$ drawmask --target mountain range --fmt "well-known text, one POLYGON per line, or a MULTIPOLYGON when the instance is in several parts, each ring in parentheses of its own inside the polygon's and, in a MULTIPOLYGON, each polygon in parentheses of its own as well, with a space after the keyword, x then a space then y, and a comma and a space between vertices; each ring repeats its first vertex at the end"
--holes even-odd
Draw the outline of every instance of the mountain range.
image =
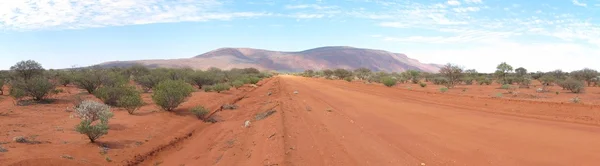
POLYGON ((354 69, 363 67, 375 71, 398 72, 409 70, 416 70, 428 72, 437 72, 442 65, 422 63, 415 59, 410 58, 404 54, 385 51, 381 50, 367 49, 343 46, 333 46, 329 47, 322 47, 296 52, 273 51, 260 49, 246 48, 220 48, 191 58, 173 59, 140 60, 130 61, 114 61, 98 64, 103 67, 124 67, 136 64, 141 64, 153 68, 159 67, 174 68, 180 68, 189 67, 195 69, 206 69, 212 67, 224 69, 253 67, 262 70, 271 70, 283 72, 299 72, 310 69, 315 70, 344 68, 345 69, 354 69))

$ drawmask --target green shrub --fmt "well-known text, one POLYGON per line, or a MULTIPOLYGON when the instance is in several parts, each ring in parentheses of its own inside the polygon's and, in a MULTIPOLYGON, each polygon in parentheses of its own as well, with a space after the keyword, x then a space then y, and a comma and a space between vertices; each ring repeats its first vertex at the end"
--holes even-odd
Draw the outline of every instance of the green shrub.
POLYGON ((464 81, 466 85, 472 85, 473 83, 473 79, 465 79, 464 81))
POLYGON ((204 86, 203 88, 205 92, 212 92, 213 90, 213 86, 204 86))
POLYGON ((73 76, 64 72, 60 74, 59 73, 58 80, 59 84, 65 86, 65 87, 73 81, 73 76))
POLYGON ((25 91, 21 89, 17 88, 10 88, 9 92, 12 97, 16 100, 18 101, 27 96, 25 91))
POLYGON ((160 71, 156 70, 152 70, 148 75, 143 75, 135 77, 134 76, 134 81, 140 85, 141 85, 144 91, 144 92, 148 92, 156 86, 160 82, 168 79, 167 73, 160 71))
POLYGON ((92 143, 96 141, 95 140, 108 133, 109 128, 108 124, 108 120, 114 115, 110 110, 109 106, 93 101, 89 101, 84 101, 76 107, 76 112, 82 121, 75 127, 76 131, 82 134, 85 134, 92 143), (101 120, 98 124, 93 122, 97 120, 101 120))
POLYGON ((191 76, 191 81, 195 83, 198 87, 200 90, 205 85, 209 85, 217 83, 217 80, 211 75, 212 73, 201 71, 195 71, 191 76))
POLYGON ((581 93, 584 91, 585 85, 583 81, 581 81, 573 79, 567 79, 567 80, 560 82, 560 84, 559 85, 565 89, 569 90, 574 93, 581 93))
POLYGON ((510 89, 511 87, 512 86, 508 84, 504 84, 499 88, 502 89, 510 89))
POLYGON ((213 85, 211 88, 212 90, 218 92, 216 93, 220 93, 220 92, 229 90, 231 88, 230 85, 229 85, 225 83, 220 83, 213 85))
POLYGON ((40 77, 35 77, 31 78, 28 80, 18 79, 20 80, 14 80, 11 82, 11 96, 12 96, 16 98, 21 98, 25 96, 27 96, 32 97, 34 101, 35 100, 37 101, 42 100, 55 89, 55 85, 47 79, 43 77, 39 76, 40 77), (14 96, 12 93, 15 92, 14 96))
POLYGON ((343 79, 348 82, 352 82, 353 79, 351 77, 347 77, 343 79))
POLYGON ((440 90, 440 92, 444 93, 448 91, 449 89, 446 87, 441 87, 440 90))
POLYGON ((205 118, 203 117, 209 113, 209 110, 202 106, 197 106, 193 108, 190 111, 199 119, 204 120, 205 118))
POLYGON ((184 102, 186 98, 190 96, 194 89, 191 85, 182 80, 166 80, 161 82, 154 88, 154 92, 152 96, 153 101, 162 108, 167 111, 171 111, 177 107, 184 102))
POLYGON ((235 80, 237 81, 234 81, 231 83, 232 85, 233 86, 237 89, 243 86, 244 84, 244 82, 240 80, 235 80))
POLYGON ((135 87, 127 85, 119 85, 115 86, 105 86, 101 87, 96 90, 95 89, 94 95, 105 103, 111 106, 118 106, 118 101, 119 101, 121 97, 128 96, 139 96, 139 92, 135 89, 135 87))
POLYGON ((101 86, 103 81, 106 76, 105 72, 99 69, 84 69, 86 70, 79 71, 74 75, 73 82, 80 88, 85 89, 88 93, 93 94, 96 89, 101 86))
POLYGON ((255 76, 249 78, 250 82, 250 84, 257 84, 261 79, 257 77, 253 77, 255 76))
POLYGON ((333 71, 333 74, 337 77, 339 78, 337 79, 343 79, 347 77, 350 77, 354 74, 351 71, 343 69, 337 69, 333 71))
POLYGON ((3 87, 5 83, 4 79, 0 77, 0 95, 4 95, 4 92, 3 87))
POLYGON ((144 105, 144 103, 139 92, 135 92, 137 93, 133 93, 123 96, 121 96, 117 102, 119 107, 121 107, 127 110, 129 114, 134 114, 134 112, 144 105))
POLYGON ((385 86, 390 87, 395 86, 397 84, 397 80, 395 78, 391 77, 383 77, 381 81, 385 86))
POLYGON ((425 87, 428 85, 426 83, 420 82, 419 85, 424 88, 425 87))
POLYGON ((446 85, 448 83, 448 79, 444 77, 437 77, 433 78, 432 82, 436 85, 446 85))

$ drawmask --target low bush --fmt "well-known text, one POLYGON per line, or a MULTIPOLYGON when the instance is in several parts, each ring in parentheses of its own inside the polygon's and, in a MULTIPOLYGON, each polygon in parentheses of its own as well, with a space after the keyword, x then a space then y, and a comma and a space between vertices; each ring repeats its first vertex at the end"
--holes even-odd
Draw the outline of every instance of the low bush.
POLYGON ((3 80, 0 76, 0 95, 4 95, 4 92, 3 87, 5 83, 4 78, 3 80))
POLYGON ((108 120, 114 115, 111 111, 109 106, 104 104, 93 101, 86 100, 84 101, 76 107, 76 112, 82 121, 75 127, 76 131, 87 136, 91 143, 95 142, 95 140, 108 133, 109 126, 108 125, 108 120), (94 122, 98 120, 101 122, 94 122))
POLYGON ((209 110, 202 106, 197 106, 195 107, 190 110, 198 119, 205 120, 204 116, 208 114, 209 112, 209 110))
POLYGON ((440 92, 444 93, 448 91, 449 89, 446 87, 441 87, 440 90, 440 92))
POLYGON ((352 82, 353 79, 351 77, 347 77, 343 79, 348 82, 352 82))
POLYGON ((395 78, 391 77, 383 77, 381 81, 385 86, 390 87, 395 86, 397 84, 397 80, 395 78))
POLYGON ((167 111, 171 111, 177 107, 186 100, 186 98, 190 96, 194 90, 194 87, 182 80, 166 80, 161 82, 154 88, 154 92, 152 96, 153 101, 162 108, 167 111))
POLYGON ((115 86, 105 86, 101 87, 96 90, 95 89, 94 95, 105 103, 111 106, 118 106, 118 101, 123 97, 139 96, 140 95, 138 91, 133 86, 125 85, 119 85, 115 86))
POLYGON ((436 77, 432 79, 432 82, 436 85, 445 85, 449 82, 447 78, 443 77, 436 77))
POLYGON ((426 83, 420 82, 419 85, 424 88, 425 87, 428 85, 426 83))
POLYGON ((229 90, 231 88, 230 85, 229 85, 225 83, 220 83, 213 85, 211 88, 212 90, 218 92, 216 93, 220 93, 220 92, 229 90))
POLYGON ((251 84, 257 84, 261 79, 257 77, 256 77, 252 76, 254 77, 249 77, 250 83, 251 84))
POLYGON ((237 81, 234 81, 230 84, 237 89, 243 86, 244 84, 244 82, 240 80, 235 80, 237 81))
POLYGON ((56 86, 51 82, 47 79, 43 77, 33 77, 32 79, 26 80, 21 79, 17 80, 13 80, 11 83, 11 96, 15 97, 16 98, 21 98, 27 96, 31 97, 34 100, 38 101, 42 100, 47 96, 54 90, 56 86), (15 94, 12 93, 15 92, 15 94))
POLYGON ((580 93, 584 92, 585 86, 584 82, 582 81, 577 80, 573 79, 568 79, 564 81, 561 81, 558 85, 567 90, 569 90, 574 93, 580 93))
POLYGON ((119 107, 121 107, 127 110, 129 114, 134 114, 134 112, 138 110, 140 107, 144 105, 144 103, 139 92, 137 92, 135 93, 120 97, 118 101, 117 102, 119 107))
POLYGON ((499 88, 502 89, 510 89, 511 87, 512 86, 508 84, 504 84, 499 88))

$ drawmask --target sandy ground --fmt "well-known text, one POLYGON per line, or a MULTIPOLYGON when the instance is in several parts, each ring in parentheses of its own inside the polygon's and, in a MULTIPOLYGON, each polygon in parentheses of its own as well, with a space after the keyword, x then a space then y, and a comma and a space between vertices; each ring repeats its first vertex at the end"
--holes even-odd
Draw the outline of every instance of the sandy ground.
MULTIPOLYGON (((497 99, 490 94, 503 92, 495 86, 464 86, 470 89, 463 91, 460 86, 442 95, 434 84, 424 88, 411 84, 403 84, 390 88, 379 85, 289 76, 280 76, 261 82, 258 88, 247 87, 221 94, 198 92, 174 113, 159 111, 151 102, 148 95, 144 98, 149 104, 136 115, 128 115, 125 111, 117 110, 108 135, 100 138, 98 144, 89 144, 86 138, 72 130, 78 119, 69 117, 69 112, 65 111, 74 95, 81 92, 74 88, 67 88, 70 93, 60 94, 56 103, 52 104, 16 107, 6 95, 0 101, 0 112, 9 112, 8 116, 0 116, 0 145, 9 151, 0 154, 0 165, 218 165, 500 165, 597 165, 600 161, 600 106, 596 104, 598 89, 589 88, 587 93, 580 95, 584 102, 576 104, 567 101, 577 94, 561 93, 557 95, 553 93, 535 94, 543 97, 534 98, 505 96, 497 99), (199 121, 185 111, 199 103, 217 111, 214 115, 220 122, 212 124, 199 121), (22 144, 11 142, 14 136, 34 136, 41 144, 22 144), (221 104, 234 102, 240 107, 235 110, 218 110, 221 104), (266 111, 276 111, 271 116, 258 121, 255 115, 266 111), (100 154, 100 145, 109 146, 108 154, 100 154), (251 122, 248 128, 242 127, 247 120, 251 122), (106 161, 106 156, 111 158, 111 162, 106 161)), ((537 93, 533 89, 523 89, 521 93, 537 93)))

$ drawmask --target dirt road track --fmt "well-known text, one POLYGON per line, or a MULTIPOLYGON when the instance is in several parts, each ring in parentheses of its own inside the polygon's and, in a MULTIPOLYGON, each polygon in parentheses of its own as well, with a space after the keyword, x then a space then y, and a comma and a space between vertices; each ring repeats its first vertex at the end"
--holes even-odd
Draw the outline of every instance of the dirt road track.
POLYGON ((343 165, 496 165, 588 165, 593 166, 600 164, 600 128, 598 124, 600 110, 596 107, 570 104, 530 102, 458 96, 420 92, 381 86, 288 76, 279 76, 249 94, 238 103, 240 109, 220 112, 216 114, 225 120, 196 133, 192 137, 146 161, 143 165, 162 163, 169 165, 343 165), (263 120, 256 121, 253 114, 271 109, 277 110, 275 114, 263 120), (250 128, 241 128, 244 120, 253 120, 250 128))

